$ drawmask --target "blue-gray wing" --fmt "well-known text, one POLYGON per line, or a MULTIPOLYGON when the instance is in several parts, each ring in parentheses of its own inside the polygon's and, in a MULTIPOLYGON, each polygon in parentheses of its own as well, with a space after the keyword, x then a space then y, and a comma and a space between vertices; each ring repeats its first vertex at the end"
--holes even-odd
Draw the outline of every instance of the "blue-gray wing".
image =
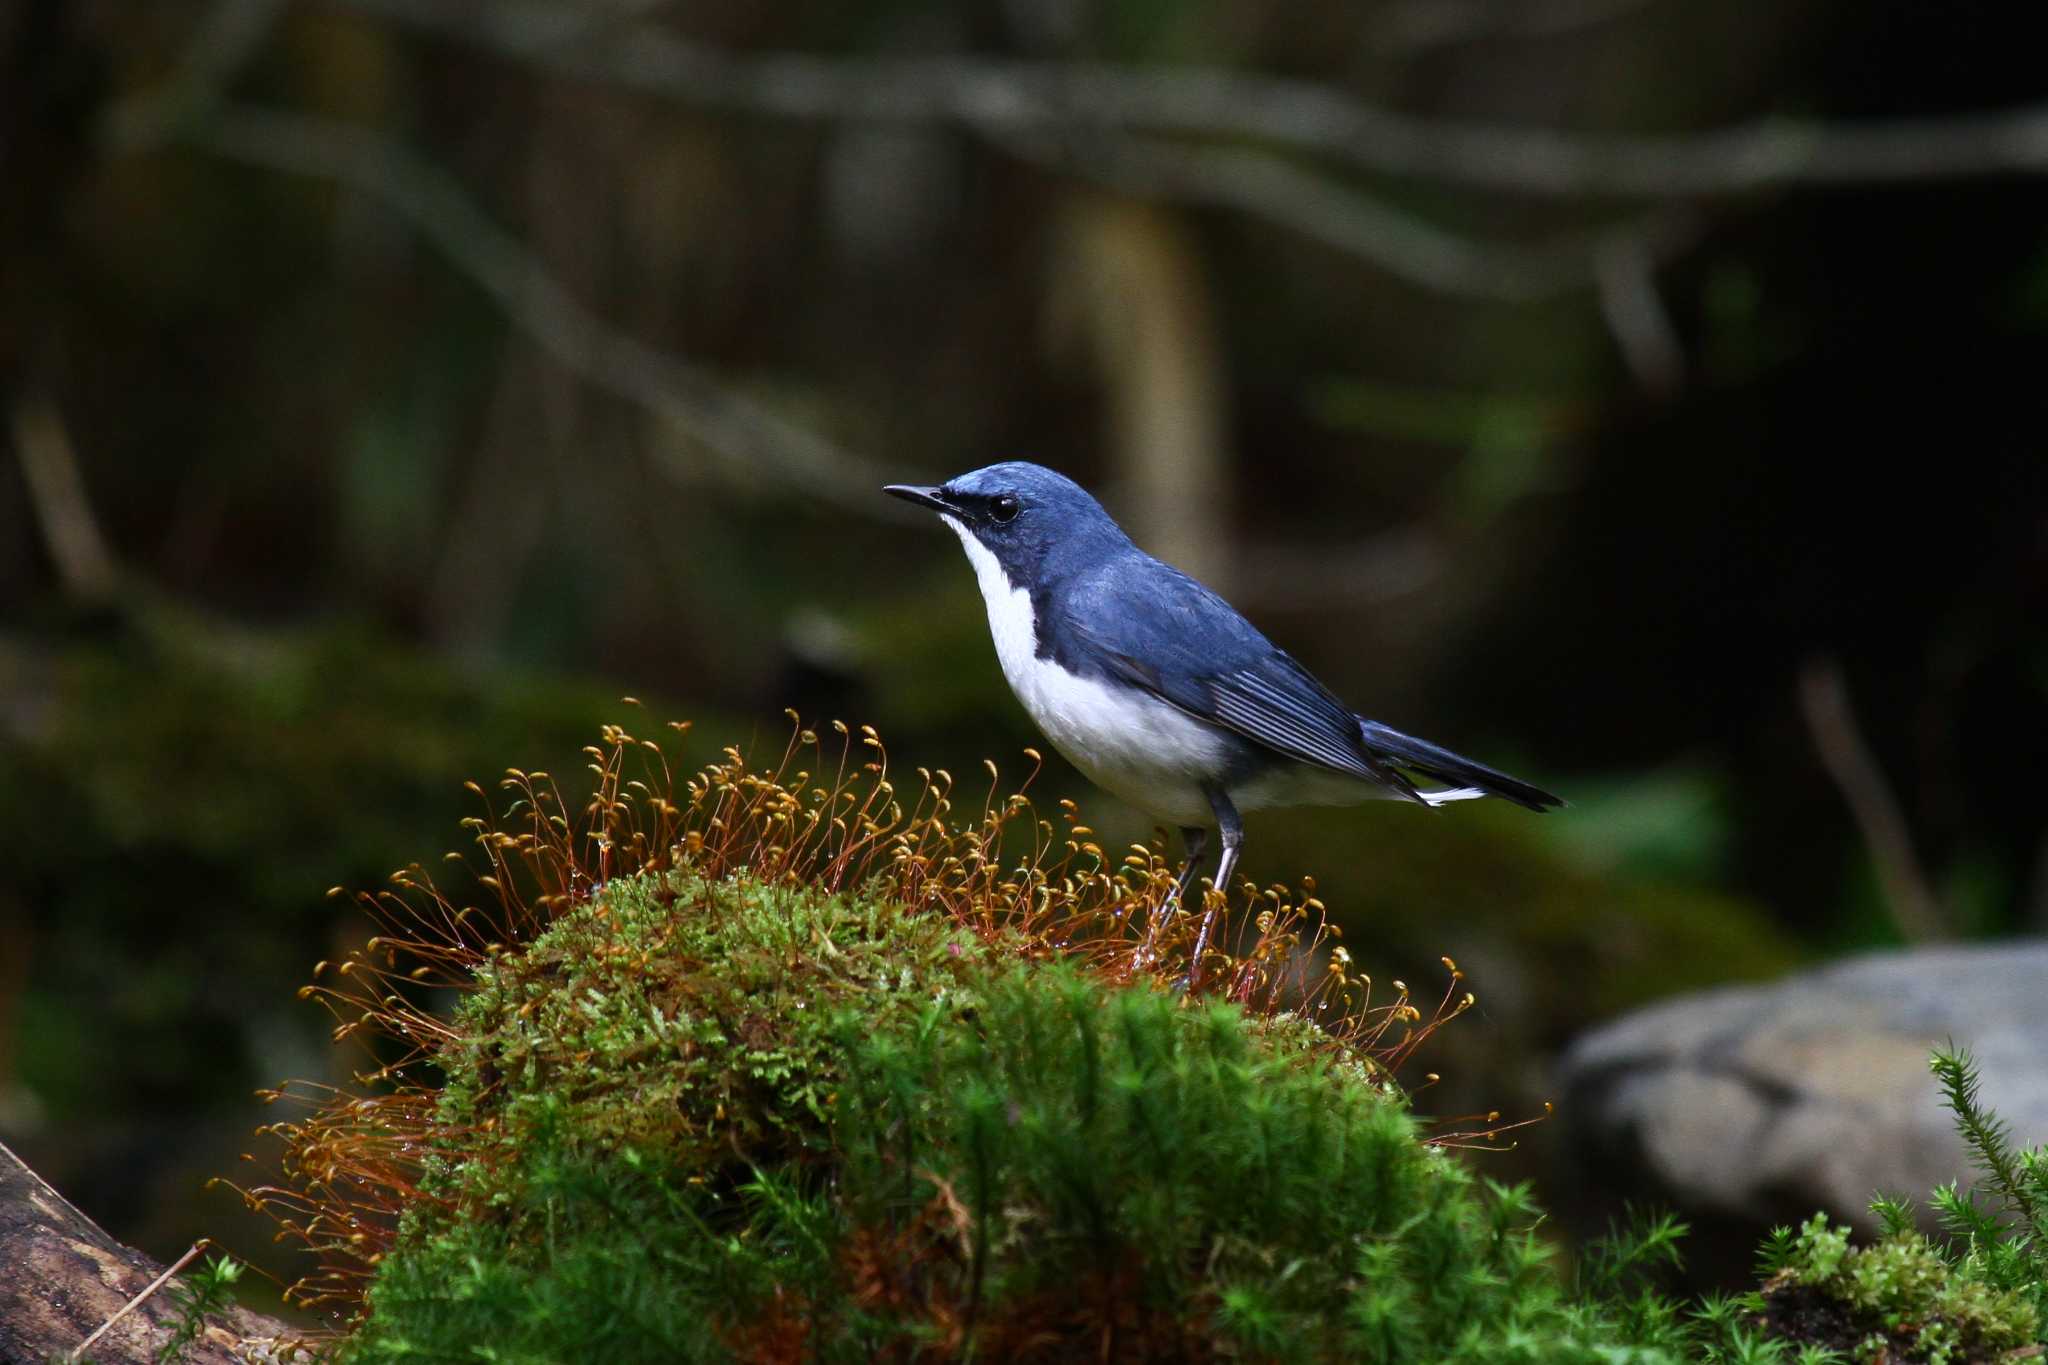
POLYGON ((1148 691, 1193 716, 1230 731, 1289 758, 1413 793, 1412 784, 1373 757, 1364 745, 1359 719, 1293 658, 1276 647, 1211 590, 1172 568, 1147 559, 1142 566, 1126 562, 1112 575, 1080 586, 1059 621, 1058 640, 1075 658, 1068 660, 1148 691))
POLYGON ((1278 651, 1262 662, 1225 674, 1198 678, 1185 688, 1166 689, 1162 694, 1172 703, 1289 756, 1369 780, 1382 780, 1362 748, 1358 720, 1291 657, 1278 651))

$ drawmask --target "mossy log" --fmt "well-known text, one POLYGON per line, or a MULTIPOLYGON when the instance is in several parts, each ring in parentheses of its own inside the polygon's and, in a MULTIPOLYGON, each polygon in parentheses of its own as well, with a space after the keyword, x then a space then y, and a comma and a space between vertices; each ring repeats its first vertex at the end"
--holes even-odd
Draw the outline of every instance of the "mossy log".
MULTIPOLYGON (((163 1266, 111 1238, 0 1143, 0 1289, 0 1365, 40 1365, 62 1359, 159 1277, 163 1266)), ((181 1357, 192 1365, 225 1365, 229 1362, 289 1358, 289 1349, 279 1350, 296 1335, 286 1323, 238 1308, 209 1319, 206 1328, 181 1357)), ((127 1314, 92 1346, 89 1357, 96 1362, 147 1362, 174 1330, 180 1314, 167 1285, 127 1314)))

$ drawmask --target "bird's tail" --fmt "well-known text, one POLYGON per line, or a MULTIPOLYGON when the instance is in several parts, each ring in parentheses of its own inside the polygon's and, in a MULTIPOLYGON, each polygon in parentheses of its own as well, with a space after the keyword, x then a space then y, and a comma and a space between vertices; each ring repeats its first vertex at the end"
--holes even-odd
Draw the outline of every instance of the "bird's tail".
POLYGON ((1491 795, 1539 812, 1566 804, 1560 797, 1440 747, 1360 716, 1361 736, 1372 755, 1386 764, 1447 785, 1450 790, 1419 790, 1414 794, 1426 804, 1433 805, 1491 795))

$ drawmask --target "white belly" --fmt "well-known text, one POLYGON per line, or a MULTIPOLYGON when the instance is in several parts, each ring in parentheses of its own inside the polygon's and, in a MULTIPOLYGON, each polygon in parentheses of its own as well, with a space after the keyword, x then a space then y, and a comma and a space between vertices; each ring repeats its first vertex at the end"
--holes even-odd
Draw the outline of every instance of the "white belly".
POLYGON ((1214 824, 1213 812, 1201 784, 1229 766, 1232 744, 1221 732, 1154 698, 1068 673, 1052 661, 1030 657, 1018 665, 1004 659, 1005 673, 1021 702, 1054 747, 1092 781, 1149 814, 1181 826, 1214 824))
POLYGON ((954 517, 943 518, 959 537, 974 568, 987 607, 993 641, 1004 675, 1025 709, 1053 746, 1090 780, 1147 813, 1178 825, 1213 825, 1215 820, 1201 783, 1228 768, 1234 745, 1226 733, 1148 695, 1070 673, 1050 660, 1036 657, 1037 638, 1029 592, 1011 585, 998 560, 954 517))

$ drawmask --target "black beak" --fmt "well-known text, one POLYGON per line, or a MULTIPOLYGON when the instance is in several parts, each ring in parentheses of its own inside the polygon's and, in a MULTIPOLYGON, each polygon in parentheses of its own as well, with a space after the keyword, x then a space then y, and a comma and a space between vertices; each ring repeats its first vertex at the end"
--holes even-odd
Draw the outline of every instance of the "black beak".
POLYGON ((940 490, 937 486, 887 485, 881 491, 898 498, 943 513, 957 513, 956 509, 939 496, 940 490))

